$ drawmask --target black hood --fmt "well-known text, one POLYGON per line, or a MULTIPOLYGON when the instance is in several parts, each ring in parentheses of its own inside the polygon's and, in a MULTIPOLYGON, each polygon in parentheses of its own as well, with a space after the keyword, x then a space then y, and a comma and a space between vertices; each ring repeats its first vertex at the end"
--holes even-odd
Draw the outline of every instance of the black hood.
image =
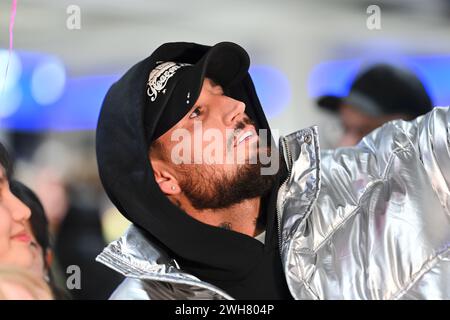
MULTIPOLYGON (((174 257, 182 261, 181 266, 196 274, 201 274, 202 280, 214 282, 214 279, 237 281, 246 277, 255 265, 260 263, 266 249, 262 243, 246 235, 204 224, 192 218, 176 206, 163 194, 155 180, 148 156, 146 136, 143 119, 148 97, 146 93, 146 85, 149 74, 158 60, 195 63, 203 57, 211 47, 192 43, 171 43, 173 50, 166 51, 163 58, 158 48, 151 56, 136 64, 119 80, 110 88, 104 100, 99 118, 96 136, 96 148, 99 174, 104 187, 110 199, 122 214, 133 223, 146 231, 147 235, 167 249, 174 257)), ((246 113, 255 121, 257 128, 270 129, 248 71, 243 78, 226 89, 225 94, 246 103, 246 113)), ((270 246, 276 228, 273 222, 274 216, 268 215, 269 220, 266 238, 270 246)), ((162 111, 155 108, 153 122, 157 123, 162 111)))

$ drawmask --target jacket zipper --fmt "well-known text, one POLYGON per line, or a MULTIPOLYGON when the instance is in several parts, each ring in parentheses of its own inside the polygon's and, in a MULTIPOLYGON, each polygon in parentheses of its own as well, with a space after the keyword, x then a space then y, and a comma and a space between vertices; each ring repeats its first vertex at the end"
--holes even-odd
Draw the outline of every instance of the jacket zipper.
MULTIPOLYGON (((288 180, 289 180, 291 173, 292 167, 292 163, 291 154, 287 144, 286 138, 285 137, 281 137, 281 141, 283 149, 283 152, 284 156, 287 161, 287 165, 288 173, 287 177, 281 185, 279 194, 281 194, 281 198, 283 198, 283 196, 286 186, 288 180)), ((281 200, 279 204, 277 203, 276 209, 278 224, 278 230, 279 252, 281 257, 282 257, 282 253, 281 255, 282 249, 282 237, 281 216, 281 212, 284 205, 284 199, 279 199, 281 200)))

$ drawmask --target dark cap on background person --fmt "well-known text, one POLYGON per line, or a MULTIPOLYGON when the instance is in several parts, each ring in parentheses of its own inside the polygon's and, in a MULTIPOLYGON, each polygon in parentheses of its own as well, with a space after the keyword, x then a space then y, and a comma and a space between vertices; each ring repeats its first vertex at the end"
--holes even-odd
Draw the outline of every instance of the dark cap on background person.
POLYGON ((415 118, 430 111, 433 106, 431 99, 423 84, 417 76, 412 71, 387 64, 375 64, 361 71, 356 77, 351 86, 349 94, 346 96, 325 95, 318 98, 316 103, 323 108, 331 111, 338 112, 340 105, 350 105, 356 109, 370 116, 375 117, 398 114, 404 115, 411 119, 415 118))

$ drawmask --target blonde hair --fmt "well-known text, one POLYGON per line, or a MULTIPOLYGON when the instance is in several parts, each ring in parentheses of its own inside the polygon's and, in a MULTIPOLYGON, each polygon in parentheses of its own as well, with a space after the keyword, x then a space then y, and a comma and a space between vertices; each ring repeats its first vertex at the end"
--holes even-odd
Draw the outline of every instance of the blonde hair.
POLYGON ((53 298, 50 287, 46 284, 44 280, 37 277, 25 269, 9 266, 0 266, 0 300, 53 300, 53 298), (11 289, 17 289, 12 293, 11 289))

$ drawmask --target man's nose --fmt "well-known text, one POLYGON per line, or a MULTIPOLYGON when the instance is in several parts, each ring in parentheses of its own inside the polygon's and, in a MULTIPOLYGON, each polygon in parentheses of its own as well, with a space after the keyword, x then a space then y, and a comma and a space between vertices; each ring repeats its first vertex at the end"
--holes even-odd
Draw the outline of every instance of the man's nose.
POLYGON ((242 102, 231 98, 229 98, 227 105, 224 109, 223 107, 224 113, 224 122, 227 126, 231 126, 237 122, 237 121, 242 119, 244 115, 245 109, 246 108, 245 103, 242 102))

